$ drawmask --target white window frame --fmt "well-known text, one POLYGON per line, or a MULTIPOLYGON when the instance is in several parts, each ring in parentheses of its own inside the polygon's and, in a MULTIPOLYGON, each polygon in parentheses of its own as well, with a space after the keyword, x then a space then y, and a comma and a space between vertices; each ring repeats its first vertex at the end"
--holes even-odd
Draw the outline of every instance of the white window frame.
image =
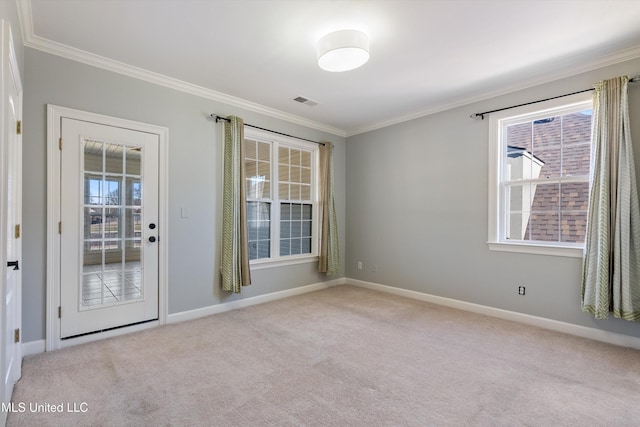
POLYGON ((592 108, 592 92, 586 92, 569 96, 511 109, 490 114, 489 123, 489 149, 488 228, 488 246, 490 250, 545 255, 575 257, 583 257, 584 243, 553 242, 515 241, 506 239, 506 220, 503 183, 506 168, 504 162, 506 150, 506 139, 503 132, 507 125, 537 119, 541 114, 552 115, 561 115, 592 108))
POLYGON ((270 257, 250 260, 251 270, 314 262, 318 261, 319 247, 320 225, 318 220, 320 211, 319 202, 319 187, 318 183, 319 171, 319 145, 314 143, 245 126, 244 131, 244 138, 270 144, 271 148, 270 170, 271 174, 270 183, 270 201, 271 207, 270 224, 270 257), (278 193, 278 175, 279 171, 278 162, 278 150, 280 146, 296 149, 300 149, 311 152, 312 177, 311 175, 312 231, 311 254, 280 256, 280 206, 281 200, 278 193))

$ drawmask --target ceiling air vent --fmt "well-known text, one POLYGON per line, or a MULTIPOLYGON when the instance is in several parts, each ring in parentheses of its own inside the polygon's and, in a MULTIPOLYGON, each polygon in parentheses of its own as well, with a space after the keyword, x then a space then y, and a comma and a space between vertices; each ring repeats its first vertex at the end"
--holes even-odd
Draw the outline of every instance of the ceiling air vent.
POLYGON ((310 106, 314 106, 318 105, 318 102, 307 98, 302 96, 299 96, 293 99, 293 100, 300 103, 310 106))

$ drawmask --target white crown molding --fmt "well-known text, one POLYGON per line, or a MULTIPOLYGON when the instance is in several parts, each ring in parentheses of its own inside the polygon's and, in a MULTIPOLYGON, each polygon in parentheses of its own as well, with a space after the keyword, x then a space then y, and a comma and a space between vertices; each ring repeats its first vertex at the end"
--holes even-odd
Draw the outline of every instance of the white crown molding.
POLYGON ((440 104, 427 109, 385 120, 375 122, 348 130, 337 128, 256 103, 219 92, 97 55, 34 35, 31 7, 31 0, 17 0, 18 10, 24 45, 48 53, 104 69, 197 96, 262 114, 275 118, 342 137, 349 137, 412 120, 455 108, 569 77, 626 61, 640 58, 640 45, 613 53, 579 66, 565 68, 557 72, 547 74, 543 77, 524 80, 516 84, 452 102, 440 104))
POLYGON ((33 27, 33 23, 31 7, 31 0, 16 0, 17 5, 17 9, 22 38, 25 45, 28 38, 34 34, 33 27))
POLYGON ((34 32, 30 0, 18 0, 18 11, 23 38, 23 43, 27 47, 99 68, 193 95, 219 102, 282 120, 342 137, 347 136, 344 130, 288 113, 263 105, 167 76, 75 48, 35 35, 34 32))
POLYGON ((515 92, 521 90, 555 81, 623 62, 640 58, 640 45, 634 47, 618 51, 585 64, 578 66, 566 68, 558 72, 547 74, 540 78, 527 79, 516 84, 501 88, 502 89, 487 92, 473 97, 467 97, 457 101, 449 103, 441 104, 432 108, 386 120, 372 123, 361 127, 352 129, 347 131, 346 137, 349 137, 430 115, 444 111, 515 92))

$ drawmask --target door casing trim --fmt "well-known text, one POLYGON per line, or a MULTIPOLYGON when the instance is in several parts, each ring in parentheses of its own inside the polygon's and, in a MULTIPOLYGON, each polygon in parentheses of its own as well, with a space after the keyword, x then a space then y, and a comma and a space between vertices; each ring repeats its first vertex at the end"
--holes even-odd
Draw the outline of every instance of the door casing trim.
MULTIPOLYGON (((45 351, 51 351, 69 346, 70 342, 64 344, 60 337, 60 322, 58 318, 58 308, 60 304, 60 235, 57 230, 60 219, 60 159, 59 140, 61 133, 61 118, 65 118, 124 128, 158 135, 159 139, 159 210, 158 225, 162 233, 159 240, 158 308, 158 325, 166 324, 168 311, 168 245, 169 241, 168 200, 168 149, 169 129, 165 127, 73 109, 48 103, 47 108, 47 256, 46 279, 47 300, 46 305, 46 324, 45 351)), ((107 333, 91 334, 91 341, 131 332, 130 328, 126 328, 112 330, 107 333)), ((78 344, 87 340, 74 341, 78 344)))
MULTIPOLYGON (((7 240, 14 238, 7 229, 14 229, 8 226, 9 210, 13 210, 14 216, 10 218, 15 221, 12 225, 23 224, 22 217, 22 135, 15 130, 16 122, 5 122, 9 105, 4 102, 15 89, 14 107, 17 120, 23 120, 23 88, 15 50, 15 43, 10 22, 2 19, 0 23, 1 78, 0 83, 0 121, 3 127, 0 139, 0 263, 0 284, 1 306, 6 308, 6 300, 8 283, 6 262, 15 260, 16 258, 8 259, 7 240), (8 205, 8 187, 11 183, 8 172, 10 161, 17 181, 17 205, 8 205), (15 153, 10 153, 8 141, 15 137, 15 153)), ((3 381, 0 391, 0 402, 4 405, 11 401, 11 396, 15 383, 21 376, 21 368, 23 355, 21 342, 14 342, 11 349, 7 348, 8 341, 14 341, 14 328, 23 331, 22 322, 22 276, 18 273, 15 278, 12 301, 13 309, 6 313, 4 309, 0 309, 0 363, 3 381), (7 371, 7 353, 10 349, 12 359, 10 371, 7 371), (9 372, 9 377, 5 376, 9 372)), ((16 240, 17 260, 22 264, 22 238, 16 240)), ((4 426, 7 416, 7 411, 0 411, 0 425, 4 426)))

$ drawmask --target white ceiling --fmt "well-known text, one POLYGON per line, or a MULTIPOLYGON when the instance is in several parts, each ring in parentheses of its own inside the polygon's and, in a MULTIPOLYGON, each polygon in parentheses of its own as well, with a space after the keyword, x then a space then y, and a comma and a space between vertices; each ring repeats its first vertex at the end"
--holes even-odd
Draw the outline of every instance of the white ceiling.
POLYGON ((351 135, 386 125, 624 60, 640 57, 640 1, 636 0, 533 0, 316 1, 224 0, 22 0, 20 7, 25 45, 206 96, 341 135, 351 135), (350 28, 369 33, 371 60, 360 69, 342 73, 328 73, 317 68, 315 43, 329 31, 350 28), (300 95, 320 103, 312 107, 291 100, 300 95))

